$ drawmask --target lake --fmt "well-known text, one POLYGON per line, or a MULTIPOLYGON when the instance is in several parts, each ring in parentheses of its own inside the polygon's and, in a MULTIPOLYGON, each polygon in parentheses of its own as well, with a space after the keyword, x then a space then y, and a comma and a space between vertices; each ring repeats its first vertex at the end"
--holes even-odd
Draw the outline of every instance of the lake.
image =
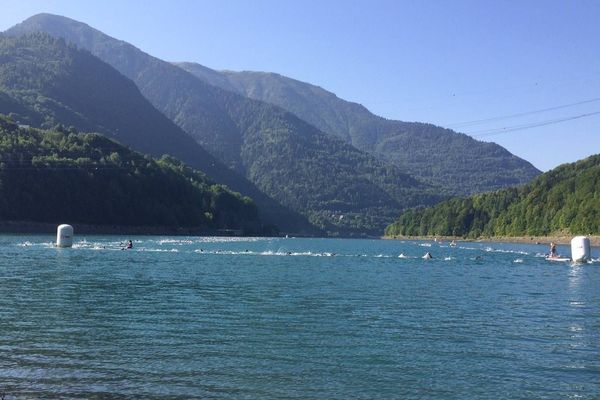
MULTIPOLYGON (((74 248, 55 249, 52 235, 0 235, 0 392, 7 399, 55 398, 72 399, 187 399, 191 398, 248 399, 600 399, 600 250, 592 248, 593 262, 582 266, 544 261, 547 246, 460 242, 453 248, 448 243, 343 239, 85 236, 76 234, 74 248), (121 250, 126 239, 133 239, 134 249, 121 250), (435 257, 429 261, 419 258, 427 251, 435 257)), ((559 253, 570 255, 569 246, 558 246, 559 253)))

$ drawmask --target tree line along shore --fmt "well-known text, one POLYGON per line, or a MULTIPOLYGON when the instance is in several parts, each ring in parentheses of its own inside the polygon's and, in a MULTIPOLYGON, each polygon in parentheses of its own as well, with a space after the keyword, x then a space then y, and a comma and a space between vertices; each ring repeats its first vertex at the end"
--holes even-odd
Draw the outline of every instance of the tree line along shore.
POLYGON ((472 239, 490 238, 514 241, 518 238, 526 238, 528 242, 542 241, 549 238, 557 243, 578 235, 600 236, 600 155, 595 155, 576 162, 562 165, 539 176, 527 185, 474 195, 469 197, 449 199, 434 206, 409 209, 403 212, 397 220, 386 228, 385 235, 391 237, 456 237, 472 239))

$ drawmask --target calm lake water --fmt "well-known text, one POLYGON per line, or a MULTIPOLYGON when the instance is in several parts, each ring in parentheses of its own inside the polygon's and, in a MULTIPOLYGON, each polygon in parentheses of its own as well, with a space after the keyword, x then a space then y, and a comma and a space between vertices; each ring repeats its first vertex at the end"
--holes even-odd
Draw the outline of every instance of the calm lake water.
MULTIPOLYGON (((447 243, 328 239, 134 237, 134 250, 121 250, 125 236, 79 236, 73 249, 54 249, 51 236, 4 236, 0 236, 0 391, 7 399, 54 398, 117 399, 128 398, 173 399, 203 398, 236 399, 599 399, 600 391, 600 249, 593 248, 594 263, 575 266, 544 261, 545 246, 490 243, 461 243, 451 248, 447 243), (420 259, 428 251, 435 259, 420 259)), ((568 246, 559 246, 559 253, 570 255, 568 246)))

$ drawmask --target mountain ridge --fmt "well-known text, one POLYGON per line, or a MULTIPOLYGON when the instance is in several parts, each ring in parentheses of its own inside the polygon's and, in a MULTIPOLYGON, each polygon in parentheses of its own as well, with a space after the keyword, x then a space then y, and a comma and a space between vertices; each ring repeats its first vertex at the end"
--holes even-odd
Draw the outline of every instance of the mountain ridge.
POLYGON ((278 222, 282 229, 289 230, 293 228, 316 232, 304 218, 284 208, 261 192, 251 183, 226 167, 147 101, 133 82, 109 65, 86 51, 43 33, 35 33, 14 38, 3 34, 0 38, 0 52, 3 61, 0 65, 0 112, 16 114, 15 118, 23 124, 50 128, 57 124, 72 125, 83 131, 101 133, 144 153, 159 157, 163 154, 169 154, 208 174, 211 178, 251 197, 259 204, 261 215, 266 222, 274 224, 278 222))
POLYGON ((63 17, 46 15, 35 16, 8 30, 7 34, 14 35, 40 30, 85 48, 135 82, 142 94, 160 111, 230 168, 243 174, 261 189, 280 202, 309 218, 314 224, 333 233, 343 231, 354 234, 379 232, 403 208, 418 204, 430 204, 442 198, 432 187, 415 181, 396 167, 390 166, 330 135, 325 134, 282 108, 245 97, 209 84, 178 67, 153 57, 130 45, 112 38, 84 24, 63 17), (290 168, 290 160, 293 160, 295 168, 290 168))
POLYGON ((463 195, 526 183, 541 172, 528 162, 517 157, 495 143, 481 142, 461 133, 426 123, 398 121, 377 116, 361 104, 344 100, 319 86, 304 82, 274 72, 232 71, 215 71, 196 63, 180 62, 177 65, 209 83, 219 86, 227 90, 233 90, 248 97, 277 105, 299 116, 324 132, 338 136, 359 149, 375 155, 381 160, 393 163, 421 180, 444 188, 450 195, 463 195))

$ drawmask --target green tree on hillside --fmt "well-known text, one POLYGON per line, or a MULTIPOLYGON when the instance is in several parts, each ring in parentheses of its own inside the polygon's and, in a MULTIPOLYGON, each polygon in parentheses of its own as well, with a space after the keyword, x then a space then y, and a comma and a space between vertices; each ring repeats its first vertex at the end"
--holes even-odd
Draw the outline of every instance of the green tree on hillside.
POLYGON ((432 207, 412 209, 403 213, 396 222, 386 228, 386 235, 451 235, 471 238, 489 236, 549 235, 555 233, 584 234, 600 234, 600 155, 596 155, 572 164, 565 164, 536 178, 532 183, 519 188, 513 188, 462 198, 452 199, 432 207))
POLYGON ((203 174, 168 156, 156 160, 132 151, 110 139, 94 134, 78 134, 73 130, 58 126, 53 131, 44 131, 32 128, 20 128, 5 117, 0 117, 0 220, 9 221, 55 222, 64 221, 105 225, 184 227, 211 230, 224 228, 241 229, 249 233, 261 233, 261 228, 257 208, 251 200, 212 182, 203 174))

